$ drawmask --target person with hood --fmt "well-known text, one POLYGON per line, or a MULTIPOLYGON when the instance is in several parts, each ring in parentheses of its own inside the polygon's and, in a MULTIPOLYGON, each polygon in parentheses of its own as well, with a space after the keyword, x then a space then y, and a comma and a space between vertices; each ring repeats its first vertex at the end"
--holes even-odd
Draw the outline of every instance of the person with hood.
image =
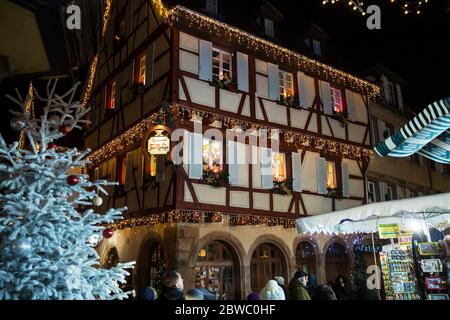
POLYGON ((285 300, 285 296, 284 291, 278 284, 275 280, 269 280, 265 287, 261 290, 260 295, 261 300, 285 300))
POLYGON ((333 287, 337 300, 352 300, 352 294, 350 286, 347 282, 346 278, 342 275, 338 275, 335 281, 335 283, 333 287))
POLYGON ((276 276, 272 279, 275 280, 278 284, 283 290, 285 294, 286 297, 287 294, 285 284, 285 279, 281 276, 276 276))
POLYGON ((311 300, 311 299, 308 293, 306 285, 307 285, 308 281, 308 274, 303 271, 297 270, 299 271, 295 272, 294 276, 290 282, 288 288, 288 299, 291 300, 311 300))
POLYGON ((163 289, 160 296, 157 300, 184 300, 183 291, 184 286, 183 284, 183 280, 181 276, 178 272, 174 271, 169 271, 164 278, 162 282, 163 284, 163 289))
POLYGON ((140 300, 156 300, 158 296, 158 295, 155 289, 151 287, 143 287, 145 288, 141 288, 138 292, 137 299, 140 300))
POLYGON ((326 285, 320 285, 315 288, 312 294, 312 300, 337 300, 337 299, 334 292, 330 286, 326 285))

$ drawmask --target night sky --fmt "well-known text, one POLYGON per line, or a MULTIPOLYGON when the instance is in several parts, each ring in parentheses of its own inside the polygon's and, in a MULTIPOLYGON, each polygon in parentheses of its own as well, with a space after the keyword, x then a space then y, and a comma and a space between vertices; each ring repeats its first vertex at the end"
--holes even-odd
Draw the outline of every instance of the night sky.
POLYGON ((423 7, 420 15, 404 15, 398 6, 390 4, 388 0, 366 0, 365 4, 379 4, 381 8, 381 30, 369 30, 366 26, 366 18, 348 8, 347 1, 342 0, 339 4, 323 6, 321 0, 303 0, 299 1, 285 0, 270 1, 290 20, 294 22, 300 11, 303 18, 310 19, 323 29, 331 36, 330 44, 336 52, 338 59, 333 66, 356 74, 366 68, 380 63, 384 65, 409 83, 404 94, 406 103, 412 107, 421 110, 425 105, 438 99, 450 96, 450 16, 449 7, 450 3, 445 0, 434 0, 423 7))

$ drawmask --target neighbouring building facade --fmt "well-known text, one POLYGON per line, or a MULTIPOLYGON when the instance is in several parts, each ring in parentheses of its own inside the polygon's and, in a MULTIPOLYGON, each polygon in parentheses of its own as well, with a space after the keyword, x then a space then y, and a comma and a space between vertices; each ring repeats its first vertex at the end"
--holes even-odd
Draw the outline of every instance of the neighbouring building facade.
POLYGON ((348 276, 354 262, 353 240, 323 235, 298 235, 294 222, 298 217, 329 212, 366 204, 366 174, 372 157, 369 102, 380 91, 378 86, 297 53, 278 44, 277 31, 282 21, 282 15, 265 0, 254 11, 251 33, 233 26, 222 14, 225 1, 201 1, 190 9, 179 5, 143 0, 105 0, 104 34, 90 101, 92 127, 85 133, 85 146, 91 148, 89 173, 93 179, 113 179, 120 183, 104 199, 101 209, 126 206, 125 219, 110 226, 115 235, 101 241, 97 248, 105 267, 120 261, 136 260, 132 281, 136 290, 147 285, 157 286, 165 269, 176 269, 183 275, 185 288, 194 287, 195 278, 202 277, 210 290, 217 292, 224 299, 241 299, 254 290, 259 291, 275 274, 290 279, 297 268, 316 274, 320 282, 333 281, 339 273, 348 276), (222 140, 226 131, 244 135, 243 139, 222 140), (181 147, 176 153, 184 162, 178 163, 173 153, 163 153, 181 147), (164 137, 171 137, 170 147, 163 143, 164 137), (269 139, 266 145, 264 135, 267 131, 269 139))
MULTIPOLYGON (((450 166, 435 162, 415 154, 406 158, 394 158, 390 157, 382 158, 377 156, 370 162, 367 178, 367 202, 374 202, 408 198, 450 191, 450 166)), ((403 102, 402 88, 408 83, 384 67, 379 65, 365 71, 368 80, 380 84, 382 94, 371 103, 371 125, 372 140, 376 143, 382 142, 414 117, 413 111, 403 102)))

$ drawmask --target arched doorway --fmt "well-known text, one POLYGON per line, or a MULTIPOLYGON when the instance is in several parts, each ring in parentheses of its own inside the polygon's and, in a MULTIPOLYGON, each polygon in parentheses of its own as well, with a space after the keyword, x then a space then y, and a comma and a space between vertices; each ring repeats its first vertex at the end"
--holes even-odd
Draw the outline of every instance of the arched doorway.
POLYGON ((151 250, 149 263, 148 268, 148 274, 149 278, 148 284, 159 292, 161 292, 162 288, 162 280, 165 274, 166 270, 166 266, 164 252, 162 246, 159 242, 155 242, 151 250))
POLYGON ((325 261, 326 265, 326 276, 327 282, 334 282, 338 275, 343 275, 349 282, 350 270, 350 260, 348 254, 349 254, 346 248, 343 244, 334 242, 328 248, 326 252, 326 257, 325 261))
POLYGON ((239 261, 235 250, 230 244, 224 241, 213 240, 203 247, 197 252, 195 264, 196 279, 202 279, 206 288, 212 293, 217 295, 219 299, 227 300, 240 298, 240 283, 239 261))
POLYGON ((108 269, 110 269, 116 266, 117 266, 118 262, 119 262, 119 258, 117 250, 114 246, 113 248, 109 249, 109 250, 107 254, 106 259, 103 264, 103 268, 108 269))
POLYGON ((316 274, 316 260, 315 251, 313 245, 309 242, 306 241, 299 243, 296 249, 296 264, 297 270, 301 270, 307 273, 316 274))
POLYGON ((283 276, 286 280, 287 270, 286 261, 280 249, 276 245, 269 243, 262 243, 253 252, 251 260, 251 283, 252 291, 259 292, 267 283, 271 279, 275 276, 283 276))

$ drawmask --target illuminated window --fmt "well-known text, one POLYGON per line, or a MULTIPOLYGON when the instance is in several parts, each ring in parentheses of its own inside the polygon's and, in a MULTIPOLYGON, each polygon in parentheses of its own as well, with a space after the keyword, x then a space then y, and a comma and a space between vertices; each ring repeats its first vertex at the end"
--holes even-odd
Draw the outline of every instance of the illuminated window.
POLYGON ((336 178, 335 163, 333 162, 326 162, 326 166, 327 170, 326 180, 327 188, 333 189, 336 188, 336 178))
POLYGON ((273 152, 272 155, 272 174, 273 180, 278 181, 282 181, 286 180, 285 160, 285 156, 283 153, 279 153, 273 152))
POLYGON ((146 76, 146 55, 147 54, 143 53, 135 59, 135 62, 134 67, 135 65, 134 74, 134 80, 136 84, 145 84, 146 76))
POLYGON ((344 107, 343 102, 341 90, 333 87, 331 87, 331 97, 332 107, 334 112, 340 113, 344 111, 344 107))
POLYGON ((211 170, 215 173, 221 172, 222 168, 222 144, 220 141, 205 139, 203 139, 203 170, 211 170))
POLYGON ((105 106, 107 110, 111 110, 115 108, 116 106, 116 81, 113 80, 108 86, 107 88, 106 99, 106 106, 105 106))
POLYGON ((213 47, 212 56, 212 70, 213 78, 222 80, 223 79, 229 79, 232 77, 231 66, 231 54, 227 52, 214 48, 213 47))
POLYGON ((285 98, 290 97, 294 95, 293 81, 293 77, 292 74, 284 71, 279 71, 279 76, 280 92, 280 96, 284 96, 285 98))
POLYGON ((149 160, 147 157, 145 160, 145 168, 144 166, 145 173, 146 175, 155 176, 156 176, 156 167, 157 167, 156 163, 156 159, 157 159, 155 155, 151 155, 149 160))

